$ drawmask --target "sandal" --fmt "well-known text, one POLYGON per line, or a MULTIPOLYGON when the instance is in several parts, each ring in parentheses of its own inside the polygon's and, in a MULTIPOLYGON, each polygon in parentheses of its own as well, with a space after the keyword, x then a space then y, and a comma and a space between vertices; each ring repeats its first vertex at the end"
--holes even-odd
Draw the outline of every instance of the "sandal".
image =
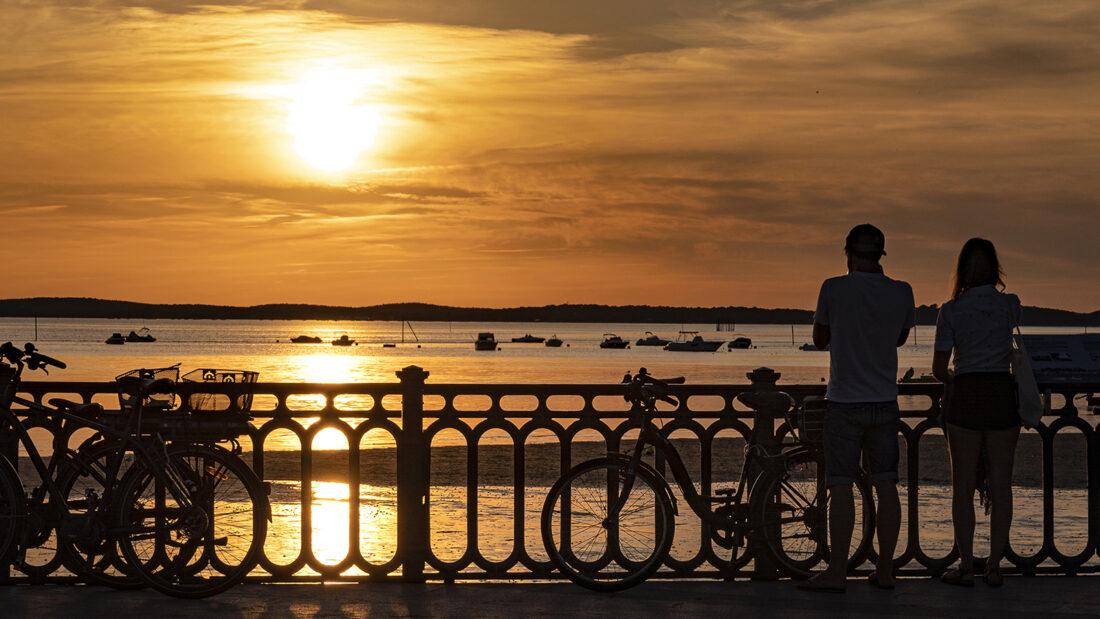
POLYGON ((870 585, 875 587, 879 589, 888 590, 892 590, 895 588, 895 584, 883 585, 879 580, 877 571, 872 571, 868 576, 867 581, 870 585))
POLYGON ((1003 577, 999 568, 995 568, 986 571, 983 576, 983 580, 987 586, 994 587, 994 588, 1003 586, 1003 577))
POLYGON ((970 587, 974 587, 974 578, 972 572, 963 571, 961 568, 954 568, 942 574, 940 578, 941 582, 957 586, 970 587))

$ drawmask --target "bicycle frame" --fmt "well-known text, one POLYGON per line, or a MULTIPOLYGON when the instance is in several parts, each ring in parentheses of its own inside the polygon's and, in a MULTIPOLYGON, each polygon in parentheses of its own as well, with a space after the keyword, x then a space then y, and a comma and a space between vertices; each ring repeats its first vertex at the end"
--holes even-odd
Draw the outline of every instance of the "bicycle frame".
MULTIPOLYGON (((20 404, 28 410, 56 420, 68 421, 79 427, 93 430, 118 443, 118 449, 108 466, 107 484, 100 509, 109 509, 112 504, 112 494, 125 453, 133 452, 137 459, 151 464, 158 462, 154 450, 166 448, 162 439, 154 442, 142 441, 137 431, 140 427, 140 413, 133 415, 122 430, 58 409, 52 409, 30 400, 16 396, 19 374, 6 387, 10 396, 0 406, 0 423, 5 424, 15 432, 19 442, 25 450, 43 484, 31 490, 28 506, 38 506, 49 496, 52 515, 48 523, 60 522, 70 511, 69 501, 59 489, 55 478, 58 466, 69 454, 76 458, 76 452, 61 443, 62 436, 54 435, 54 449, 47 464, 30 435, 29 431, 12 408, 12 404, 20 404)), ((174 472, 172 467, 148 466, 156 479, 180 504, 183 509, 192 507, 189 494, 184 488, 183 481, 170 473, 174 472)))
POLYGON ((626 503, 631 492, 637 468, 643 466, 642 457, 648 444, 652 446, 661 454, 682 494, 692 511, 703 520, 712 524, 725 524, 712 508, 713 504, 739 504, 743 502, 745 493, 749 486, 750 471, 755 463, 761 464, 757 477, 763 474, 785 455, 785 451, 768 452, 750 436, 735 494, 704 495, 697 491, 685 464, 676 447, 652 424, 657 412, 655 405, 639 407, 642 423, 639 436, 632 453, 621 493, 610 513, 613 518, 626 503))

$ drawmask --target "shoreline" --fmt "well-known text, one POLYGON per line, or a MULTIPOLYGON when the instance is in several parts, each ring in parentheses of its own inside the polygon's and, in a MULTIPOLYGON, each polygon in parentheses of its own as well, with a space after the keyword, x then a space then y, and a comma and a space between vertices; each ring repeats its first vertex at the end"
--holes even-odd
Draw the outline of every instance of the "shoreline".
MULTIPOLYGON (((407 302, 358 306, 343 306, 296 303, 275 303, 240 306, 194 303, 149 303, 81 297, 30 297, 0 299, 0 317, 9 318, 162 319, 203 320, 304 320, 523 323, 542 322, 555 323, 711 324, 728 323, 772 325, 809 325, 812 321, 812 310, 796 308, 768 308, 737 306, 608 305, 604 304, 556 304, 494 308, 486 307, 462 307, 416 302, 407 302)), ((1025 306, 1023 315, 1030 321, 1025 327, 1081 327, 1100 326, 1100 311, 1079 311, 1030 306, 1025 306)), ((938 308, 935 304, 916 307, 917 325, 935 325, 938 308)))

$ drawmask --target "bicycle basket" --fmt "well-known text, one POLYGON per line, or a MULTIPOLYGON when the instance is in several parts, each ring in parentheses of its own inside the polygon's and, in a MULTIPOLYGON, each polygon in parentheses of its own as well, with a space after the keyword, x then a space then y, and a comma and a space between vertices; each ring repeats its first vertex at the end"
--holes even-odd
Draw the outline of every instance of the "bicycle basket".
MULTIPOLYGON (((126 378, 138 378, 144 380, 150 380, 169 379, 174 383, 179 381, 179 365, 163 368, 142 368, 129 371, 117 376, 116 382, 126 378)), ((149 401, 147 404, 157 408, 168 409, 175 407, 176 401, 176 394, 151 394, 147 397, 149 401)), ((126 411, 134 406, 134 394, 120 390, 118 395, 121 408, 126 411)))
MULTIPOLYGON (((197 369, 182 375, 182 381, 192 383, 256 383, 258 378, 258 372, 241 370, 213 369, 197 369)), ((222 394, 196 392, 189 396, 190 409, 197 412, 216 412, 229 410, 230 396, 222 394)), ((252 402, 252 393, 241 393, 236 398, 237 410, 244 412, 250 411, 252 402)))
POLYGON ((811 445, 822 445, 824 440, 824 429, 826 409, 826 402, 823 398, 813 397, 808 397, 803 402, 796 413, 794 430, 800 442, 811 445))

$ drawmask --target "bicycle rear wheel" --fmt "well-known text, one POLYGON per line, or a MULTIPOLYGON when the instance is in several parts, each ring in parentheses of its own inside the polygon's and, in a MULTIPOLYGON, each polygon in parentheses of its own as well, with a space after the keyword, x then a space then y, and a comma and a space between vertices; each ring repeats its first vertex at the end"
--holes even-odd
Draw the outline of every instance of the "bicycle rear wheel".
POLYGON ((665 482, 647 469, 638 468, 630 493, 617 515, 611 516, 611 506, 622 492, 627 465, 623 460, 604 458, 582 463, 574 467, 551 488, 542 510, 541 527, 545 548, 554 565, 573 582, 595 591, 614 591, 629 588, 644 581, 658 569, 668 554, 672 542, 675 523, 672 506, 665 482))
POLYGON ((124 480, 117 507, 120 549, 128 564, 151 588, 176 597, 197 598, 215 595, 237 584, 257 565, 267 532, 267 508, 263 484, 240 458, 225 450, 201 446, 170 448, 167 464, 168 473, 181 479, 185 496, 179 496, 180 489, 157 478, 143 463, 135 464, 124 480))
POLYGON ((133 455, 123 454, 116 477, 110 478, 111 460, 122 447, 117 441, 101 441, 80 450, 73 459, 68 462, 59 478, 58 487, 66 498, 69 510, 68 523, 58 541, 62 561, 69 570, 89 583, 103 585, 118 589, 142 588, 146 585, 123 561, 115 539, 109 535, 111 510, 102 503, 111 492, 118 490, 120 481, 133 462, 133 455))
MULTIPOLYGON (((763 523, 763 532, 771 555, 790 576, 805 579, 813 568, 828 558, 828 509, 824 459, 819 453, 804 451, 794 453, 786 459, 784 472, 777 474, 768 474, 754 490, 753 503, 756 523, 763 523)), ((863 563, 870 552, 874 527, 874 509, 869 483, 861 476, 854 486, 855 518, 848 569, 854 569, 863 563)))

